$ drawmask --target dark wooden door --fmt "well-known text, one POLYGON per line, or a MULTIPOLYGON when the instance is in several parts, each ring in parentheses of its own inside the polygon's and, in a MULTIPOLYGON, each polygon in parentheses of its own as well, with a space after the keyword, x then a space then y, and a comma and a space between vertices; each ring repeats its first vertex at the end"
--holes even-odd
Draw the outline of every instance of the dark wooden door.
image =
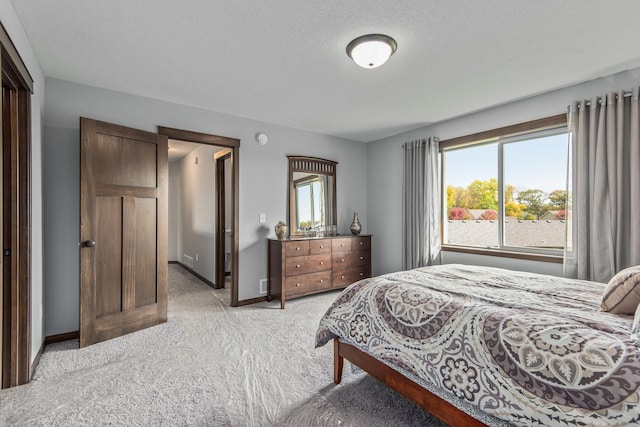
POLYGON ((80 347, 86 346, 165 322, 167 315, 167 223, 168 209, 167 136, 160 135, 89 119, 81 118, 80 235, 80 347))

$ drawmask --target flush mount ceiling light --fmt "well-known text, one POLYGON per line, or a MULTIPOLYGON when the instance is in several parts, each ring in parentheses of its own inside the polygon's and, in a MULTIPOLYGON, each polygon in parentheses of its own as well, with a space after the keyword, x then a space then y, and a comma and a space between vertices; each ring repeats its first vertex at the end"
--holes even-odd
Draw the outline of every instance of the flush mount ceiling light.
POLYGON ((397 49, 397 44, 395 40, 387 35, 379 34, 367 34, 359 37, 353 40, 348 44, 346 49, 347 55, 353 59, 358 65, 364 68, 375 68, 385 63, 389 58, 397 49))

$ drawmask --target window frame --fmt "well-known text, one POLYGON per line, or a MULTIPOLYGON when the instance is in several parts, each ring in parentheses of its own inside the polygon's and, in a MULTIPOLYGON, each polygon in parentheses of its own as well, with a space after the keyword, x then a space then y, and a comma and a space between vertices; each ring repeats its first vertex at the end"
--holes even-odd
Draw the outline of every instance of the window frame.
POLYGON ((439 145, 439 150, 442 158, 444 152, 474 146, 497 143, 498 157, 498 192, 499 248, 486 248, 444 243, 444 230, 447 212, 446 205, 445 170, 446 166, 442 160, 441 177, 442 186, 441 207, 441 248, 445 251, 513 258, 556 263, 563 263, 563 250, 529 248, 504 245, 504 180, 503 145, 525 140, 523 136, 531 134, 545 134, 552 135, 561 130, 569 132, 566 113, 543 118, 441 141, 439 145))

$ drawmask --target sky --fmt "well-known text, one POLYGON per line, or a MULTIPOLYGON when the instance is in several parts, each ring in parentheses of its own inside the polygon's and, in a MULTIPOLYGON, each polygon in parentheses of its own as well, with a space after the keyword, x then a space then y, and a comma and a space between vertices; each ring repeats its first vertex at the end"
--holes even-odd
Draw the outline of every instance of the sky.
MULTIPOLYGON (((518 191, 529 189, 539 189, 547 193, 557 189, 566 190, 567 150, 567 134, 563 134, 504 144, 504 155, 505 185, 514 185, 518 191)), ((498 154, 497 143, 475 147, 448 151, 445 155, 446 167, 445 186, 466 187, 475 179, 486 180, 497 177, 498 154)))

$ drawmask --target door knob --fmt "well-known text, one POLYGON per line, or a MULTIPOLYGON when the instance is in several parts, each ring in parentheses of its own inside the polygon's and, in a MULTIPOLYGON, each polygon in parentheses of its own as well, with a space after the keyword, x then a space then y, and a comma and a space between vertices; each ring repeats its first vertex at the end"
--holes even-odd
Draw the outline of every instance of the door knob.
POLYGON ((85 247, 94 247, 96 246, 96 242, 92 240, 87 240, 83 242, 82 241, 82 246, 85 247))

